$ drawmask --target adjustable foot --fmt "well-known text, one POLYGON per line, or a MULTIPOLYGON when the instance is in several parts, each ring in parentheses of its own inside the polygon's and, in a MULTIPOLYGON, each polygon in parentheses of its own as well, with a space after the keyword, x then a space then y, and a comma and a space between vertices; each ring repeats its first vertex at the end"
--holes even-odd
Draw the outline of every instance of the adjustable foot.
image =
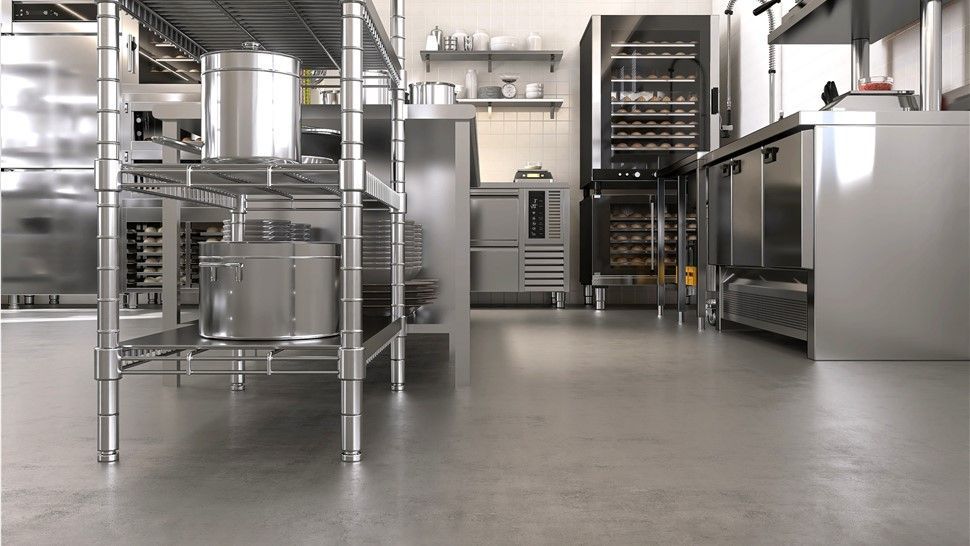
POLYGON ((606 304, 606 287, 595 287, 594 290, 595 310, 605 310, 606 304))
POLYGON ((234 383, 230 385, 230 390, 234 392, 240 392, 245 390, 245 384, 241 383, 234 383))
POLYGON ((358 451, 343 451, 341 454, 341 462, 361 462, 361 451, 357 450, 358 451))
POLYGON ((594 303, 594 293, 593 295, 594 290, 592 285, 584 285, 584 304, 587 306, 592 306, 594 303))
POLYGON ((391 386, 391 391, 397 392, 404 391, 404 387, 405 388, 403 383, 392 383, 391 386))
POLYGON ((97 460, 101 463, 114 463, 119 461, 119 454, 117 450, 110 451, 99 451, 97 460))

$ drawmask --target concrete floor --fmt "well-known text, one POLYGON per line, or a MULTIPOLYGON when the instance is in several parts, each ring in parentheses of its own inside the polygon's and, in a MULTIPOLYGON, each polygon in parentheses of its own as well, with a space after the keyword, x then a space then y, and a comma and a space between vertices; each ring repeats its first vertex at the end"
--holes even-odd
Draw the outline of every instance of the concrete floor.
MULTIPOLYGON (((181 389, 163 387, 157 377, 132 377, 122 380, 121 462, 115 466, 95 463, 95 401, 91 353, 94 321, 9 322, 30 315, 5 313, 2 329, 2 528, 4 543, 124 544, 231 543, 560 544, 564 543, 885 544, 967 544, 970 539, 970 367, 969 363, 810 362, 799 344, 750 333, 704 334, 644 310, 488 309, 473 312, 473 387, 454 391, 440 338, 412 338, 407 392, 389 393, 386 360, 373 365, 365 388, 364 461, 356 466, 338 462, 337 384, 332 378, 251 377, 246 393, 229 393, 225 377, 190 378, 181 389)), ((129 335, 149 334, 159 323, 151 317, 122 322, 129 335)))

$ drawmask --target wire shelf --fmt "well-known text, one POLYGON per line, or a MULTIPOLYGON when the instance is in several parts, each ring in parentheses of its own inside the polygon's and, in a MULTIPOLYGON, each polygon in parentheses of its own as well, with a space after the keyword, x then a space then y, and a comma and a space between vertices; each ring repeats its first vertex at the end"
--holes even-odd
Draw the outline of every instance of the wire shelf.
MULTIPOLYGON (((342 44, 342 2, 338 0, 225 0, 211 1, 189 0, 120 0, 121 7, 153 31, 196 60, 206 52, 236 49, 245 41, 256 41, 269 51, 287 54, 299 58, 306 69, 336 69, 340 67, 342 44)), ((382 26, 371 0, 360 0, 364 7, 364 69, 387 70, 396 84, 401 67, 393 52, 388 34, 382 26)))
MULTIPOLYGON (((240 195, 259 195, 265 200, 300 204, 299 196, 318 196, 325 195, 335 199, 339 197, 339 166, 330 164, 213 164, 172 165, 146 164, 123 165, 122 170, 122 189, 129 191, 219 208, 234 209, 240 195)), ((367 172, 365 191, 367 195, 395 210, 401 210, 403 198, 378 178, 367 172)))

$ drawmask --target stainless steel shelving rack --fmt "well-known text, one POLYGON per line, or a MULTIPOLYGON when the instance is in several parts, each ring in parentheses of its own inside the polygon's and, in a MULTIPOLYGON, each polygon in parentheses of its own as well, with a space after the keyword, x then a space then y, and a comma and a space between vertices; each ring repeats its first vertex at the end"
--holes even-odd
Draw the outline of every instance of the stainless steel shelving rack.
POLYGON ((229 375, 233 390, 241 390, 246 374, 335 374, 341 385, 341 460, 348 462, 360 461, 362 386, 368 361, 390 345, 392 390, 403 390, 406 323, 404 300, 404 226, 405 204, 404 141, 404 0, 392 0, 392 37, 385 33, 369 0, 97 0, 98 97, 98 133, 96 171, 99 226, 97 325, 95 376, 98 388, 98 461, 111 463, 119 460, 119 382, 126 375, 229 375), (129 191, 229 210, 234 233, 241 233, 249 203, 279 207, 275 210, 336 210, 322 202, 339 200, 341 216, 340 338, 293 342, 239 342, 202 339, 195 325, 186 325, 124 342, 120 334, 119 309, 121 298, 120 192, 129 191), (120 157, 119 13, 123 9, 188 56, 197 59, 205 52, 237 48, 242 41, 259 41, 266 49, 299 57, 307 69, 340 69, 343 141, 339 165, 122 165, 120 157), (362 211, 366 199, 390 210, 392 221, 391 319, 374 324, 362 318, 362 211), (386 70, 393 87, 392 118, 392 179, 389 185, 368 174, 363 157, 363 70, 386 70), (323 364, 313 369, 294 369, 293 363, 304 361, 323 364))

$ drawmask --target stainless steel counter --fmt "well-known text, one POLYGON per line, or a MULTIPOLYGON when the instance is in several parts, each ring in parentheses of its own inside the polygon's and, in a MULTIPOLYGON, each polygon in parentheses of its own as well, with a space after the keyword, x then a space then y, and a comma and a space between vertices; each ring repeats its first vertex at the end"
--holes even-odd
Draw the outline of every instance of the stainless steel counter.
POLYGON ((753 149, 768 141, 776 140, 799 131, 821 125, 830 126, 965 126, 970 124, 970 112, 943 111, 931 112, 916 111, 904 112, 874 112, 805 111, 792 114, 778 121, 708 153, 703 159, 704 165, 711 165, 753 149))
POLYGON ((742 324, 806 340, 809 357, 821 360, 969 359, 970 349, 970 197, 970 112, 799 112, 702 157, 699 203, 701 263, 699 284, 718 309, 718 328, 742 324))

